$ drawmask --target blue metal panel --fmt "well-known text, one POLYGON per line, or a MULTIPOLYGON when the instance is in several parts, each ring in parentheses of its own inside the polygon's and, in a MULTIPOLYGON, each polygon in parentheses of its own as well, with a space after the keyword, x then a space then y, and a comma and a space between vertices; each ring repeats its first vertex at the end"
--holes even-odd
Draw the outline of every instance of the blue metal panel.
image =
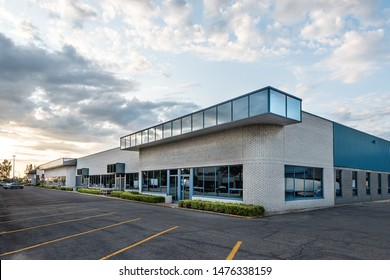
POLYGON ((386 172, 390 172, 390 142, 385 140, 359 131, 336 123, 334 123, 334 166, 377 171, 386 172))

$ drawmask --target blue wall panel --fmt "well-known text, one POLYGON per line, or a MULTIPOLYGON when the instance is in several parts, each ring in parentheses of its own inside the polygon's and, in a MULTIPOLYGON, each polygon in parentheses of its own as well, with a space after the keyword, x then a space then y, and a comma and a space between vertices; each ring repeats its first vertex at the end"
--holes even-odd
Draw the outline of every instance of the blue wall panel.
POLYGON ((334 123, 334 165, 337 167, 343 167, 379 171, 386 172, 390 172, 390 142, 385 140, 359 131, 336 123, 334 123))

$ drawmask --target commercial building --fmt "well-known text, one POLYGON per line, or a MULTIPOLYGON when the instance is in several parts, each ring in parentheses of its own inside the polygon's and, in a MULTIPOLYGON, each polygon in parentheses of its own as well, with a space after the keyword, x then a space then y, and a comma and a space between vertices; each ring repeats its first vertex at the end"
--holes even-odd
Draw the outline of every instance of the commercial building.
POLYGON ((390 199, 390 142, 303 111, 301 107, 301 99, 271 87, 266 87, 193 113, 126 135, 120 139, 120 149, 115 149, 78 159, 74 168, 77 185, 102 185, 166 196, 168 201, 176 201, 184 199, 195 199, 263 205, 267 211, 287 211, 295 209, 311 208, 331 206, 337 204, 386 199, 390 199))

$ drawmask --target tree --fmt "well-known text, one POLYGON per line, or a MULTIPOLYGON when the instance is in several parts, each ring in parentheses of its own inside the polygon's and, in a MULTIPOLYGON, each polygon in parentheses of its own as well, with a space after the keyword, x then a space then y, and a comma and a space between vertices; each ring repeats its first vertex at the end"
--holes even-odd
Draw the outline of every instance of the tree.
POLYGON ((2 163, 0 165, 0 180, 10 179, 10 173, 12 169, 12 165, 10 160, 9 162, 7 159, 4 159, 2 163))
POLYGON ((35 165, 34 168, 32 164, 27 164, 26 167, 24 174, 25 172, 25 179, 29 178, 28 177, 29 172, 34 169, 35 169, 35 165))

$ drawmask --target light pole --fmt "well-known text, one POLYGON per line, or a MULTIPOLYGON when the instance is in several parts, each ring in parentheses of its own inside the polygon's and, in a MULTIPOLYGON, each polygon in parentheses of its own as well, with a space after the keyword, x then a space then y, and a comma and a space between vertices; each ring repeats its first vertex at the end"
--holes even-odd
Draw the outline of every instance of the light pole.
POLYGON ((14 183, 15 179, 15 157, 17 156, 13 155, 13 180, 12 180, 14 183))

